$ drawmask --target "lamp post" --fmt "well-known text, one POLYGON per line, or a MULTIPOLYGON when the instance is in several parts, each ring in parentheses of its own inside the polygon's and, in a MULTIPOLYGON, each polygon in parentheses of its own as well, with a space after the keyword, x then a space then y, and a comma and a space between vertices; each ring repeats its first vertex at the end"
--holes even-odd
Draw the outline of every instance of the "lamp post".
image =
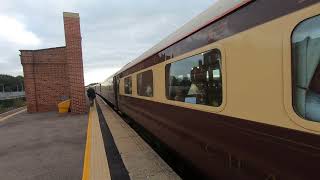
POLYGON ((4 84, 0 84, 2 87, 2 91, 4 94, 4 84))

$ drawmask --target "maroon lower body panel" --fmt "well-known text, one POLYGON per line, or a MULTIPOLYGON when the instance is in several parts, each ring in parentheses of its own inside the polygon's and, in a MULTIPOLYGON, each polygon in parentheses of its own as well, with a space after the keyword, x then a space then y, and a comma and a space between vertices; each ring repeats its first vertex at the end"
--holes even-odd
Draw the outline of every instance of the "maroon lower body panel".
POLYGON ((179 154, 212 179, 253 179, 262 180, 275 177, 278 180, 297 180, 318 179, 318 174, 320 158, 320 136, 301 132, 288 129, 231 117, 214 114, 160 103, 135 98, 124 96, 120 96, 120 110, 128 115, 179 154))

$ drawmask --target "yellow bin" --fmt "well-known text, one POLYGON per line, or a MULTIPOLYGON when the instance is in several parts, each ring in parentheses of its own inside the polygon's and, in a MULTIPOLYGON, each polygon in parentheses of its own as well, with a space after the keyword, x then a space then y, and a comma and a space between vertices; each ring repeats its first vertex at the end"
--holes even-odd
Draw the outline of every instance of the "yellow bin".
POLYGON ((62 102, 58 103, 58 107, 59 113, 64 113, 68 112, 70 106, 71 100, 69 99, 70 100, 66 100, 62 102))

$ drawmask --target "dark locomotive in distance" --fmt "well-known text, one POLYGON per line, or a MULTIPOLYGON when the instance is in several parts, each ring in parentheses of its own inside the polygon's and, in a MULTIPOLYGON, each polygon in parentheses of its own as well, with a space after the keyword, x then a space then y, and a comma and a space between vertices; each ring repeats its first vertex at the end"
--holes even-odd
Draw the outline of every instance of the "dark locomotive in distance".
POLYGON ((115 108, 129 116, 205 174, 214 179, 301 180, 312 180, 319 179, 320 146, 320 0, 225 0, 221 0, 136 59, 96 87, 97 92, 112 104, 115 108))

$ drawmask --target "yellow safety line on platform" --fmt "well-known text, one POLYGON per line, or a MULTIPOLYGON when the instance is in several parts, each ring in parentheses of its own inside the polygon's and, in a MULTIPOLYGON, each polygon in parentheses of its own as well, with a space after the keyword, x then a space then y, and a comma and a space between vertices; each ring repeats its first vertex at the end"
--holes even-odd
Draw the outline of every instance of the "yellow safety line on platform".
POLYGON ((87 137, 86 145, 85 150, 84 162, 83 169, 83 173, 82 180, 89 180, 90 166, 91 149, 91 118, 92 112, 91 114, 92 108, 91 106, 90 108, 88 120, 87 137))
POLYGON ((26 109, 24 109, 22 110, 17 112, 9 115, 5 117, 0 119, 0 123, 1 122, 9 118, 21 113, 26 111, 26 109))

